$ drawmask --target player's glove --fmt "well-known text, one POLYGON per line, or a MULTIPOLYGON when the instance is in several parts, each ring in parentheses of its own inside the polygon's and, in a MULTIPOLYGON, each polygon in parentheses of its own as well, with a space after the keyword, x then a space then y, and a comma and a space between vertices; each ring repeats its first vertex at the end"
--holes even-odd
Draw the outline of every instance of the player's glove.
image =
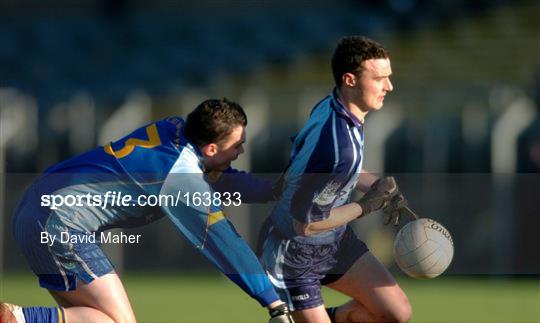
POLYGON ((397 185, 393 177, 386 177, 377 180, 373 183, 368 191, 356 202, 361 206, 363 211, 363 215, 388 207, 391 203, 392 200, 399 192, 397 185))
POLYGON ((269 323, 294 323, 294 321, 292 317, 286 304, 284 303, 274 308, 269 310, 269 313, 271 317, 269 321, 269 323))
POLYGON ((402 193, 398 190, 397 194, 391 199, 389 204, 383 208, 383 210, 386 216, 385 225, 387 225, 392 222, 394 226, 398 225, 404 209, 407 207, 408 203, 402 193))

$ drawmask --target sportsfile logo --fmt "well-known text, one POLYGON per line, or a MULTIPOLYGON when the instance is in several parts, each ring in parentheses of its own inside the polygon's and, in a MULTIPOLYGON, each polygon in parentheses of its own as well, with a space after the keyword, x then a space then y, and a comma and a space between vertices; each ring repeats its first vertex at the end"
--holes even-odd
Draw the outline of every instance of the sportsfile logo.
POLYGON ((82 207, 86 206, 91 207, 97 207, 103 209, 110 207, 148 206, 177 205, 181 196, 181 190, 176 195, 139 195, 135 200, 131 194, 126 194, 120 191, 108 191, 103 194, 93 194, 89 193, 85 194, 50 194, 45 194, 41 196, 41 207, 49 207, 52 211, 64 206, 71 207, 82 207))
POLYGON ((71 207, 97 207, 103 209, 110 207, 160 206, 176 206, 182 203, 189 207, 193 206, 198 207, 222 206, 226 207, 231 206, 241 206, 241 192, 185 192, 180 190, 175 194, 155 194, 133 196, 119 191, 108 191, 103 194, 93 194, 89 193, 85 194, 45 194, 41 196, 41 207, 49 207, 52 211, 64 206, 71 207))

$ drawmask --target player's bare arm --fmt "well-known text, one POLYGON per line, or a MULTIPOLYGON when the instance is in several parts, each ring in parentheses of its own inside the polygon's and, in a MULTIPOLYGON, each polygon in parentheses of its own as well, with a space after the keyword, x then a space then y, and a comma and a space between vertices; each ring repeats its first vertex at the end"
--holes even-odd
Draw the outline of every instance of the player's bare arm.
POLYGON ((310 235, 330 230, 337 227, 347 224, 351 221, 375 211, 383 209, 389 213, 392 213, 406 206, 406 202, 399 190, 394 178, 392 177, 387 177, 376 180, 362 198, 355 202, 346 204, 332 209, 328 218, 324 220, 305 224, 295 220, 295 231, 301 235, 310 235))
POLYGON ((356 203, 350 203, 342 206, 338 207, 332 209, 328 218, 324 220, 310 223, 303 223, 299 221, 295 220, 294 221, 295 230, 297 234, 305 236, 316 234, 336 228, 346 224, 356 219, 362 215, 362 209, 360 205, 356 203))

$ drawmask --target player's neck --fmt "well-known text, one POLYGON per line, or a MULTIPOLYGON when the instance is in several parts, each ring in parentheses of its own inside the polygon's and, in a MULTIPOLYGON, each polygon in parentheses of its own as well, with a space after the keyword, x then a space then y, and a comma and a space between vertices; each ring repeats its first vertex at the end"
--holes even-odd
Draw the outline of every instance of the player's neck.
POLYGON ((352 99, 350 99, 346 92, 347 91, 343 92, 341 89, 337 89, 337 93, 338 99, 343 106, 344 107, 352 113, 360 122, 364 123, 365 118, 368 112, 369 111, 363 111, 357 104, 356 105, 352 99))

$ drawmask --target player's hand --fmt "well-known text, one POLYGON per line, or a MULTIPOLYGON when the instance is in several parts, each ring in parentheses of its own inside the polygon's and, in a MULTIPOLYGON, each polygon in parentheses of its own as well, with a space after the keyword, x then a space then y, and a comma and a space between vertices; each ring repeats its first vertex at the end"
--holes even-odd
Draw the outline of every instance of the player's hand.
POLYGON ((419 218, 417 214, 408 207, 408 203, 401 192, 398 192, 391 201, 391 202, 388 206, 384 208, 384 211, 387 216, 386 220, 384 224, 387 225, 392 222, 396 227, 404 216, 405 217, 412 221, 419 218))
POLYGON ((398 190, 396 194, 391 200, 389 204, 383 210, 386 216, 387 216, 384 224, 387 225, 392 222, 394 226, 398 225, 404 209, 407 207, 408 203, 402 193, 398 190))
POLYGON ((269 323, 294 323, 294 321, 292 317, 286 304, 284 303, 274 308, 269 310, 269 313, 271 317, 269 321, 269 323))
POLYGON ((391 203, 393 198, 399 193, 398 187, 393 177, 386 177, 377 180, 373 183, 368 191, 364 195, 357 203, 361 206, 363 211, 363 215, 388 207, 391 203))

